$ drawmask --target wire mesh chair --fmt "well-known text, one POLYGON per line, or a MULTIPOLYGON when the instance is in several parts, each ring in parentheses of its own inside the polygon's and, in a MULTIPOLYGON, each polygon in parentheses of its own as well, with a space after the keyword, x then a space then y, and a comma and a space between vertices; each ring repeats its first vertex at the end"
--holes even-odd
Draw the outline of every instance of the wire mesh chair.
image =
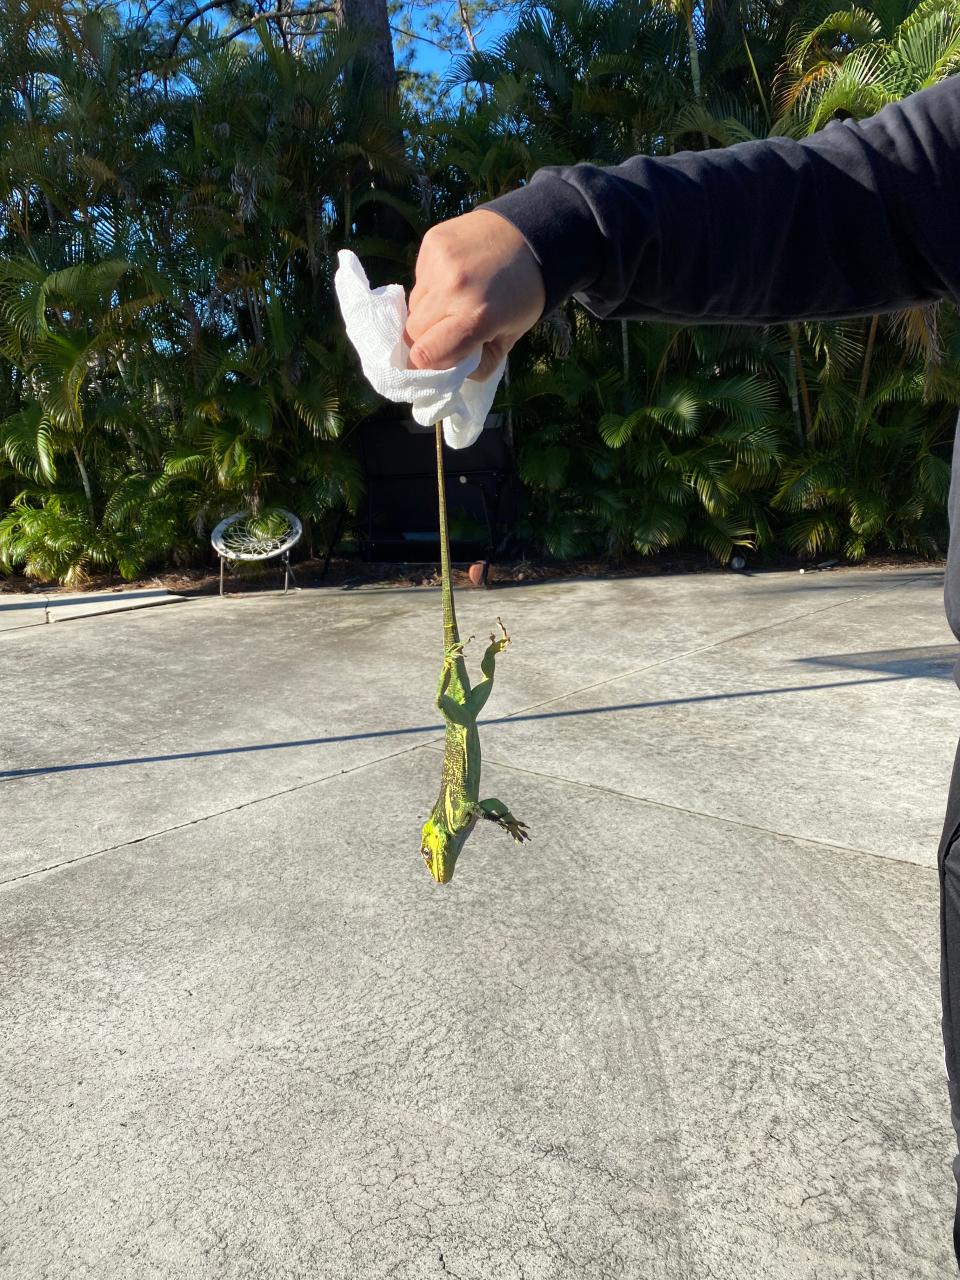
POLYGON ((276 508, 265 514, 257 516, 250 512, 234 513, 223 520, 214 528, 210 540, 220 559, 220 596, 224 595, 224 569, 227 561, 263 561, 279 556, 283 557, 284 573, 284 595, 288 590, 290 577, 295 576, 290 566, 289 553, 302 536, 302 524, 294 514, 284 509, 276 508))

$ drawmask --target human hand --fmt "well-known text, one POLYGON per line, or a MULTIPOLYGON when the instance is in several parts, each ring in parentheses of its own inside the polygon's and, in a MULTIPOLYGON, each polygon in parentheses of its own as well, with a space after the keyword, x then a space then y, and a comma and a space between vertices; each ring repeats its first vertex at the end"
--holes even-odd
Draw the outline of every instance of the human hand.
POLYGON ((486 381, 519 338, 537 322, 544 308, 545 290, 540 267, 519 231, 506 219, 491 211, 479 209, 432 226, 423 237, 416 264, 416 282, 410 294, 408 317, 404 335, 410 347, 410 368, 448 369, 482 345, 482 361, 470 378, 486 381))

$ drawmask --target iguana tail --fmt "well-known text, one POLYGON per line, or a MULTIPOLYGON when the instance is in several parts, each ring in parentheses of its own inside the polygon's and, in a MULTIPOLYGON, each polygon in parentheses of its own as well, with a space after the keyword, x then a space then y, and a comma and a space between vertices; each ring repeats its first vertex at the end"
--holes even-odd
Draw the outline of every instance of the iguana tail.
POLYGON ((454 606, 450 559, 450 552, 445 483, 443 464, 443 439, 442 420, 435 423, 440 537, 442 609, 445 650, 459 641, 459 635, 454 606))

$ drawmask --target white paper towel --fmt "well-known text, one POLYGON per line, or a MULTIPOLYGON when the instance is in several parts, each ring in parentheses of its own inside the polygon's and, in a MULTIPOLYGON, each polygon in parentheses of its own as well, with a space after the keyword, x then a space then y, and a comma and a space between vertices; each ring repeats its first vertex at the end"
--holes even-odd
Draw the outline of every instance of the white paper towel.
POLYGON ((334 283, 347 333, 359 355, 365 376, 379 394, 395 402, 411 403, 414 420, 425 427, 443 418, 444 438, 449 446, 460 449, 472 444, 479 435, 492 404, 506 361, 502 361, 490 378, 482 382, 467 378, 481 363, 481 347, 451 369, 441 370, 407 368, 410 348, 402 337, 408 311, 404 288, 396 283, 372 289, 358 257, 350 250, 340 250, 334 283))

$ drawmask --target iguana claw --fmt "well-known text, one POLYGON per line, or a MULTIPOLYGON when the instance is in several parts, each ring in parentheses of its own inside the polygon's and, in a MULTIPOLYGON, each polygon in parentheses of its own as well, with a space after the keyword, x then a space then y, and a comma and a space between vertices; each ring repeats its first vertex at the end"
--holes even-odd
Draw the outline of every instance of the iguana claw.
POLYGON ((496 799, 492 798, 478 802, 477 806, 480 816, 494 822, 510 834, 516 843, 520 844, 530 839, 526 824, 516 819, 505 805, 496 799))
POLYGON ((528 831, 527 825, 515 819, 512 818, 508 819, 501 819, 499 824, 510 834, 516 843, 520 844, 530 839, 528 831))
POLYGON ((490 644, 496 646, 496 651, 501 652, 508 646, 511 641, 506 629, 500 617, 498 615, 497 622, 502 632, 502 637, 498 638, 494 632, 490 634, 490 644))
POLYGON ((475 637, 471 634, 466 641, 457 641, 447 647, 444 656, 447 663, 462 659, 465 646, 471 642, 475 637))

